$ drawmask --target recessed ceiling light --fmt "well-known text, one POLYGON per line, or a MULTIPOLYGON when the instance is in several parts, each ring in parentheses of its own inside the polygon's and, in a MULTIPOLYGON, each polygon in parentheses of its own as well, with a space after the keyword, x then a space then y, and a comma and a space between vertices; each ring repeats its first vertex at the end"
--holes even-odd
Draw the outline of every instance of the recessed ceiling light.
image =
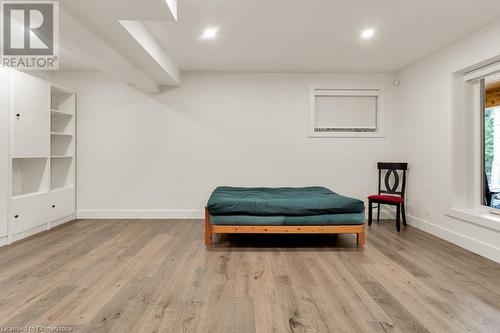
POLYGON ((364 39, 370 39, 374 37, 375 33, 375 29, 371 28, 367 29, 366 29, 361 32, 361 38, 364 39))
POLYGON ((216 37, 218 30, 218 28, 212 27, 204 30, 203 34, 201 35, 201 39, 212 39, 216 37))

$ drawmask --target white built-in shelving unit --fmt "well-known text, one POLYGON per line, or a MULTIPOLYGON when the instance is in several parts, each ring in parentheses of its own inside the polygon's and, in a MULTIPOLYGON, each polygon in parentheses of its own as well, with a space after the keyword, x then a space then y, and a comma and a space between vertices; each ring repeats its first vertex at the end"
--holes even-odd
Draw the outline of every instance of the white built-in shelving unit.
POLYGON ((75 124, 76 96, 73 92, 51 84, 51 178, 51 182, 50 187, 51 191, 74 190, 75 178, 75 163, 74 159, 75 145, 75 124))
POLYGON ((0 67, 0 133, 8 133, 0 138, 0 149, 3 153, 0 158, 0 191, 6 190, 0 193, 0 219, 0 245, 7 244, 71 220, 75 219, 75 203, 76 113, 76 96, 73 92, 27 74, 10 69, 0 67))

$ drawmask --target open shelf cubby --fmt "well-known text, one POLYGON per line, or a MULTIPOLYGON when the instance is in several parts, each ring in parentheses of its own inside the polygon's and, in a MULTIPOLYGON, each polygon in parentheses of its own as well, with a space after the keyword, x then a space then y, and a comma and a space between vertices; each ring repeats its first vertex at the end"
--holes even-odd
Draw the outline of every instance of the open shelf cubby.
POLYGON ((76 99, 76 95, 72 92, 54 85, 51 85, 51 104, 52 116, 56 115, 58 116, 65 117, 70 116, 75 114, 76 99))
POLYGON ((12 161, 12 196, 15 197, 38 193, 44 193, 48 191, 48 158, 14 158, 12 161))
POLYGON ((59 113, 51 113, 51 132, 56 133, 73 133, 74 131, 74 117, 70 117, 65 115, 64 116, 59 113))
POLYGON ((74 138, 73 136, 69 136, 53 135, 51 141, 51 156, 70 156, 74 155, 74 138))
POLYGON ((55 157, 51 159, 51 166, 52 164, 51 173, 51 190, 54 190, 62 188, 74 187, 74 166, 73 168, 74 158, 72 157, 65 157, 63 158, 55 157))

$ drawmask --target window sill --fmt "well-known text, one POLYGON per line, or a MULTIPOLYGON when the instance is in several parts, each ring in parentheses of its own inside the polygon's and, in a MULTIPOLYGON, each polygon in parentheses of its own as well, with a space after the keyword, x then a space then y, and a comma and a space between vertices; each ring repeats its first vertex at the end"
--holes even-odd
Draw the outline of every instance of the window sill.
POLYGON ((500 216, 486 211, 487 210, 471 209, 462 209, 454 208, 449 210, 446 214, 447 216, 458 219, 484 227, 498 231, 500 231, 500 216))
POLYGON ((385 138, 386 136, 381 132, 309 132, 308 137, 311 138, 326 138, 330 137, 337 138, 385 138))

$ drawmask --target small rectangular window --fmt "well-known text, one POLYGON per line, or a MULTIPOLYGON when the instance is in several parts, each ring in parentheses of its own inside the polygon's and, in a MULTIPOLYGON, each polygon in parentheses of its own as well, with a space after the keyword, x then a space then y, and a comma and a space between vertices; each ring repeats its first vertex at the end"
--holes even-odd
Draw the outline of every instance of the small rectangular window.
POLYGON ((380 93, 379 89, 322 89, 315 88, 311 90, 310 131, 311 136, 337 136, 329 134, 348 134, 345 136, 351 136, 349 134, 364 133, 369 136, 376 134, 380 134, 380 93))

